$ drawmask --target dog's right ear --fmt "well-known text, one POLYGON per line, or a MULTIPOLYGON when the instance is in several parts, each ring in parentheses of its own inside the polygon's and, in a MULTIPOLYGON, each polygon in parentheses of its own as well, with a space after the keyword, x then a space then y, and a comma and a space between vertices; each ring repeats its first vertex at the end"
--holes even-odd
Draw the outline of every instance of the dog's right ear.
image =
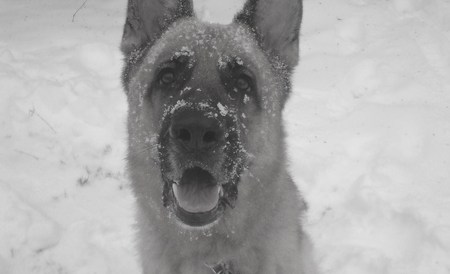
POLYGON ((148 45, 152 45, 170 25, 177 20, 183 17, 193 16, 192 0, 128 0, 128 4, 126 21, 124 27, 121 45, 121 50, 126 57, 129 57, 132 52, 140 49, 148 45))
POLYGON ((236 15, 234 22, 247 26, 254 34, 260 45, 265 51, 291 69, 298 63, 299 55, 299 31, 302 19, 302 0, 246 0, 245 6, 241 12, 236 15))

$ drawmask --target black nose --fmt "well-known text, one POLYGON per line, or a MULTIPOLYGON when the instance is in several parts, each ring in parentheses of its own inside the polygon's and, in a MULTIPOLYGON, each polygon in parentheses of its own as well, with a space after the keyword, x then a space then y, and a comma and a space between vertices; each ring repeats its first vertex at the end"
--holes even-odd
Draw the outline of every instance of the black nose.
POLYGON ((213 117, 210 117, 206 114, 198 111, 184 111, 174 116, 170 128, 170 136, 174 142, 191 151, 200 150, 206 150, 214 148, 219 142, 223 140, 223 130, 221 129, 219 121, 213 117))

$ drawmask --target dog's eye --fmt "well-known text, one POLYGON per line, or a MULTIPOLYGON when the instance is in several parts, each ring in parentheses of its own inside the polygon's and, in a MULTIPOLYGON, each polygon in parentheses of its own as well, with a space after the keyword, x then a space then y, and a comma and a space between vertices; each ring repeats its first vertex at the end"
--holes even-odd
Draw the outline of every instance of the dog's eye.
POLYGON ((164 85, 169 85, 176 81, 175 72, 172 70, 174 69, 166 68, 161 71, 159 75, 159 79, 160 83, 164 85))
POLYGON ((244 75, 241 75, 236 79, 235 86, 238 90, 244 91, 248 91, 251 87, 251 80, 248 76, 244 75))

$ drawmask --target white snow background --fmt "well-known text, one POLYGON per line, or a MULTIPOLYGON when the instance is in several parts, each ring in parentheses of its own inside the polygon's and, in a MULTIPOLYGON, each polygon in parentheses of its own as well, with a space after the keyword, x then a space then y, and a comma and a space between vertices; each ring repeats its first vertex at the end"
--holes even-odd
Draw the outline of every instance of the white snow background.
MULTIPOLYGON (((293 77, 294 87, 285 114, 290 169, 309 205, 309 213, 303 221, 315 244, 317 261, 323 273, 344 274, 450 274, 450 0, 305 0, 301 44, 301 61, 293 77)), ((139 273, 133 242, 133 199, 124 169, 126 144, 126 99, 120 85, 121 57, 119 47, 127 0, 77 0, 0 0, 0 274, 52 273, 67 274, 139 273)), ((232 14, 243 1, 196 0, 197 15, 207 20, 226 21, 224 14, 232 14)))

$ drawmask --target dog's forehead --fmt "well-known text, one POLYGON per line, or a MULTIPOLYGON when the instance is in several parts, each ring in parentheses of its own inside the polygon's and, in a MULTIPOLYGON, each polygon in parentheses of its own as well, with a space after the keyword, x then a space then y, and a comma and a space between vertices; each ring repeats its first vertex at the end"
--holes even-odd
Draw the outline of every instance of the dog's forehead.
POLYGON ((169 59, 175 55, 181 54, 188 54, 198 59, 215 59, 219 62, 223 56, 228 56, 239 57, 253 63, 262 63, 257 60, 259 55, 255 54, 256 44, 251 33, 244 27, 235 24, 225 25, 207 23, 191 19, 186 20, 182 20, 176 23, 166 32, 152 49, 153 61, 157 62, 161 59, 169 59))

